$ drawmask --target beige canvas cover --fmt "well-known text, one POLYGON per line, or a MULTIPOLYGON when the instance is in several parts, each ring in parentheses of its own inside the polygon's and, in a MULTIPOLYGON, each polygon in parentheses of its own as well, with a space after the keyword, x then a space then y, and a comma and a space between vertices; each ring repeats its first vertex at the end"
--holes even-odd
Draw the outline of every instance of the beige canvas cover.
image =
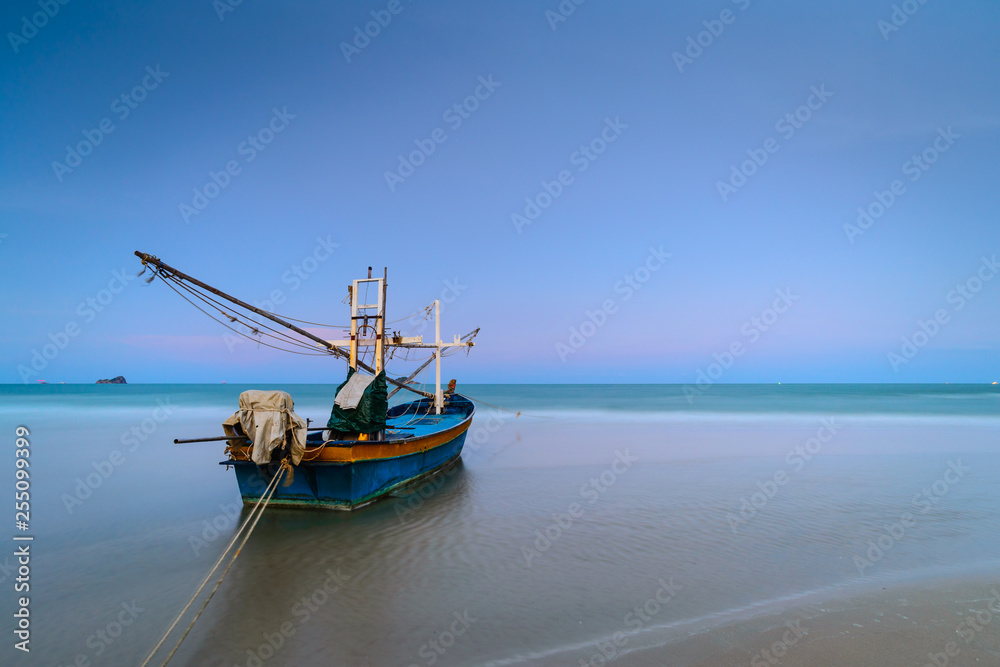
POLYGON ((286 432, 291 431, 291 453, 292 463, 296 465, 301 461, 305 449, 306 435, 306 422, 294 412, 294 403, 288 392, 265 390, 249 390, 241 393, 239 400, 240 409, 224 422, 223 426, 227 435, 235 435, 235 425, 239 424, 253 443, 252 460, 259 465, 269 463, 272 451, 283 444, 286 432))

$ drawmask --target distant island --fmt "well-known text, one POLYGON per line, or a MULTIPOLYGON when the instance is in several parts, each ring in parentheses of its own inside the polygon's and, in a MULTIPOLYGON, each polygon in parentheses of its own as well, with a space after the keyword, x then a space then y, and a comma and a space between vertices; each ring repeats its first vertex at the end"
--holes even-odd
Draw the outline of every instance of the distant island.
POLYGON ((111 379, 101 379, 95 382, 97 384, 126 384, 126 379, 120 375, 111 379))

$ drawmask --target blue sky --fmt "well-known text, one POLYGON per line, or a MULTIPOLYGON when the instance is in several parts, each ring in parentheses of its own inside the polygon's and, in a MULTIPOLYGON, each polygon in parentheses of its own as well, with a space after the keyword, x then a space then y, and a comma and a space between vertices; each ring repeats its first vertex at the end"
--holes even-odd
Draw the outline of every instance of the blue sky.
POLYGON ((223 330, 158 283, 114 278, 139 272, 138 249, 253 303, 279 296, 275 311, 313 321, 344 322, 346 285, 369 267, 389 266, 389 318, 404 318, 444 294, 446 335, 483 327, 473 355, 449 361, 444 374, 464 382, 693 382, 703 372, 722 382, 989 382, 1000 379, 1000 283, 991 260, 1000 250, 995 162, 1000 148, 1000 10, 995 3, 789 2, 501 2, 251 2, 14 2, 0 9, 2 106, 0 114, 0 382, 88 382, 122 373, 131 382, 337 382, 343 363, 227 344, 223 330), (878 216, 858 227, 859 207, 878 216))

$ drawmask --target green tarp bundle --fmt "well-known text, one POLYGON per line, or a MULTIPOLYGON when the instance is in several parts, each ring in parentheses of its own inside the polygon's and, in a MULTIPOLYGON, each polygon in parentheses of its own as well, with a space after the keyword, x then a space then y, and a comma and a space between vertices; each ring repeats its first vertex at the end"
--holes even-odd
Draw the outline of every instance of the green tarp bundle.
MULTIPOLYGON (((327 426, 329 430, 344 433, 362 433, 371 434, 385 429, 388 406, 386 374, 382 370, 365 389, 358 405, 353 409, 346 409, 334 404, 327 426)), ((339 395, 341 391, 355 373, 356 369, 350 368, 346 379, 337 389, 335 396, 339 395)))

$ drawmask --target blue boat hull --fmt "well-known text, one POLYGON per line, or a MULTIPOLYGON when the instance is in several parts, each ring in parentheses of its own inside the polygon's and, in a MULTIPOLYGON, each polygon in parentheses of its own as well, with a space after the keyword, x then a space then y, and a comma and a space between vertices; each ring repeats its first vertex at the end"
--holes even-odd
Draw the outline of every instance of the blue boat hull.
MULTIPOLYGON (((455 431, 454 437, 446 437, 445 441, 415 452, 393 456, 341 462, 302 460, 278 486, 270 500, 270 505, 349 510, 365 505, 391 492, 439 472, 458 460, 464 445, 473 410, 470 402, 458 396, 447 416, 426 418, 451 421, 445 432, 455 431)), ((250 461, 230 461, 223 462, 234 467, 244 505, 257 503, 280 467, 276 464, 260 466, 250 461)), ((396 442, 403 449, 411 449, 431 439, 441 440, 441 428, 434 428, 431 432, 396 442)), ((395 412, 406 412, 399 408, 395 412)))

